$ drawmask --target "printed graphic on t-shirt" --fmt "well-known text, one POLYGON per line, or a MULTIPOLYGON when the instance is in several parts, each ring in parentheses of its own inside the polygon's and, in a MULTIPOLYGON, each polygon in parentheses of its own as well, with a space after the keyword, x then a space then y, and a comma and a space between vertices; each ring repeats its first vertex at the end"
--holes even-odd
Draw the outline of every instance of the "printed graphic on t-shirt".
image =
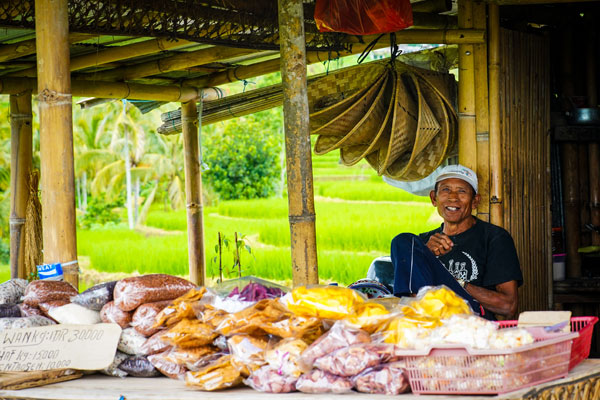
POLYGON ((477 279, 479 273, 477 263, 474 258, 465 251, 460 251, 467 259, 467 261, 458 261, 453 259, 453 258, 449 260, 447 270, 452 274, 455 279, 461 279, 467 282, 473 281, 477 279), (471 273, 469 278, 469 272, 471 273))

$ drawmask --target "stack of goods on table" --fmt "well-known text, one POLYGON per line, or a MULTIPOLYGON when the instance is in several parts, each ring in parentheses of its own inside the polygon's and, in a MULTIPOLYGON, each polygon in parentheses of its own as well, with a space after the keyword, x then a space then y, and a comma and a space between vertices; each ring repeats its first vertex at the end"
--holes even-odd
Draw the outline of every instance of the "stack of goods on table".
POLYGON ((475 316, 467 303, 446 287, 424 288, 415 298, 368 299, 360 292, 343 287, 329 286, 298 287, 291 291, 268 282, 252 279, 214 289, 199 287, 184 279, 164 274, 151 274, 97 285, 80 294, 67 283, 58 281, 10 281, 0 286, 0 294, 15 292, 0 299, 6 303, 0 310, 7 312, 0 321, 0 329, 57 323, 96 323, 101 321, 119 324, 123 329, 114 362, 101 373, 121 377, 130 376, 145 377, 165 375, 200 390, 210 391, 245 385, 264 392, 344 393, 354 390, 367 393, 397 394, 412 390, 418 393, 497 393, 566 375, 571 341, 576 334, 538 337, 535 332, 522 328, 499 329, 496 324, 475 316), (450 348, 466 350, 477 355, 441 356, 434 352, 450 348), (536 362, 542 375, 530 375, 524 369, 536 362))

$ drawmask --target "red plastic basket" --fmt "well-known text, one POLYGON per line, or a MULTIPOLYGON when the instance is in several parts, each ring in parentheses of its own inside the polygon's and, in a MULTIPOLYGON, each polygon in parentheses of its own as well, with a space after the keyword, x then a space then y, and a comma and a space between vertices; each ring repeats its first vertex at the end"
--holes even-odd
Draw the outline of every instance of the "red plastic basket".
MULTIPOLYGON (((582 317, 571 317, 571 332, 578 332, 580 336, 573 341, 571 353, 571 357, 569 365, 569 370, 570 370, 589 356, 594 325, 598 320, 598 318, 593 316, 586 316, 582 317)), ((516 320, 507 320, 503 321, 498 321, 499 327, 500 329, 504 328, 517 327, 518 321, 516 320)))
POLYGON ((406 369, 412 391, 417 394, 497 394, 509 392, 567 376, 572 343, 579 333, 546 334, 547 338, 538 340, 534 343, 513 349, 497 350, 477 350, 466 347, 460 347, 449 345, 438 346, 421 350, 403 350, 400 354, 404 356, 407 365, 406 369))

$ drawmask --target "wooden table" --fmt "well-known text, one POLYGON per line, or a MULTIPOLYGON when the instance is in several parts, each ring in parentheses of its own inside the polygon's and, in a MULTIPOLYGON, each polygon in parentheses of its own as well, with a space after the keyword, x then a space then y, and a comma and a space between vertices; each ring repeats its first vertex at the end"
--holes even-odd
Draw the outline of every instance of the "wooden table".
MULTIPOLYGON (((283 394, 266 394, 244 387, 215 392, 201 392, 185 386, 183 382, 165 378, 117 378, 94 374, 75 380, 57 383, 45 386, 19 390, 0 390, 0 399, 89 400, 120 400, 122 395, 123 400, 220 400, 230 399, 261 400, 275 399, 283 397, 287 400, 318 400, 341 399, 349 397, 368 399, 383 397, 354 392, 342 395, 322 394, 306 394, 298 392, 283 394)), ((467 399, 517 399, 530 400, 535 399, 548 400, 552 399, 589 400, 600 400, 600 359, 589 359, 576 366, 566 378, 498 396, 457 396, 405 394, 393 397, 405 400, 421 400, 450 398, 454 400, 467 399)))

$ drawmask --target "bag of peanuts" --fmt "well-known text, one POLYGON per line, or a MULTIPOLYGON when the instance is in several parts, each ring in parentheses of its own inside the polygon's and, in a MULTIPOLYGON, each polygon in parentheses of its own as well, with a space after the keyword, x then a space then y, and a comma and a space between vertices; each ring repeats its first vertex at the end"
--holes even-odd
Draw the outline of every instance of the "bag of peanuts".
POLYGON ((124 311, 131 311, 143 304, 165 300, 171 300, 175 299, 196 287, 196 285, 182 278, 165 274, 150 274, 134 277, 126 278, 117 282, 113 293, 115 305, 124 311))

